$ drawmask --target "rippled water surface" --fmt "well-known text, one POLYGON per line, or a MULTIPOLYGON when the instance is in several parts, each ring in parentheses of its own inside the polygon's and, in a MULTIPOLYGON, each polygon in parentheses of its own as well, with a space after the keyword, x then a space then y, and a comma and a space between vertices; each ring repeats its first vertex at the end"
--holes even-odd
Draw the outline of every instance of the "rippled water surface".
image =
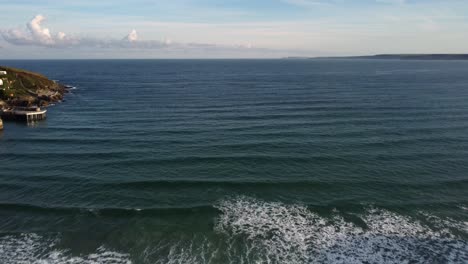
POLYGON ((468 62, 459 61, 285 60, 85 60, 81 61, 1 61, 0 64, 41 72, 51 78, 75 86, 64 102, 49 108, 47 120, 33 124, 7 123, 0 135, 0 259, 5 263, 363 263, 467 263, 468 256, 468 62))

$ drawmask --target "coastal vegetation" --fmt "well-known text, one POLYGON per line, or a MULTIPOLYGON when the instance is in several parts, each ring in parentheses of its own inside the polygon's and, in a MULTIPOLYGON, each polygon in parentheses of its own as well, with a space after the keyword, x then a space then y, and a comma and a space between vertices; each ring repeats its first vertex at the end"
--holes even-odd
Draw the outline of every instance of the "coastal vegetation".
POLYGON ((54 102, 61 101, 67 90, 65 86, 40 74, 20 69, 2 66, 0 66, 0 109, 18 106, 46 106, 54 102))

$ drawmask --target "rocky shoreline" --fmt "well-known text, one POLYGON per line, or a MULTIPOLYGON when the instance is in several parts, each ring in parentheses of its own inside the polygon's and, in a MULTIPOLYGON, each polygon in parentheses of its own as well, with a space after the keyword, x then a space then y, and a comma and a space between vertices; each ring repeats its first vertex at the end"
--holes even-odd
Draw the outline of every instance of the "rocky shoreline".
POLYGON ((53 103, 62 101, 64 96, 68 91, 67 86, 61 84, 56 81, 50 80, 46 77, 40 74, 20 69, 17 69, 9 67, 0 66, 0 109, 10 109, 16 107, 27 107, 34 106, 45 107, 53 103))

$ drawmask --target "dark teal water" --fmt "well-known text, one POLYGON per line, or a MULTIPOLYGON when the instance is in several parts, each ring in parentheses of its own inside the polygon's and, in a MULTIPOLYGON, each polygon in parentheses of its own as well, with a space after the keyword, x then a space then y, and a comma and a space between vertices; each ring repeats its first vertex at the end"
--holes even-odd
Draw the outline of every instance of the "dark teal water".
POLYGON ((76 87, 66 98, 65 102, 49 108, 48 120, 32 124, 6 123, 0 137, 0 263, 467 263, 468 256, 468 61, 404 61, 220 60, 103 60, 99 61, 1 61, 0 64, 36 71, 76 87))

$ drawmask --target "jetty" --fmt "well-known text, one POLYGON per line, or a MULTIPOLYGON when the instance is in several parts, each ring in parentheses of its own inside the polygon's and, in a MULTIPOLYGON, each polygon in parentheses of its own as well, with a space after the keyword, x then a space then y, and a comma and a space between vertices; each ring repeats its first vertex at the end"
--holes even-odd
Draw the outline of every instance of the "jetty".
POLYGON ((29 122, 43 120, 46 118, 46 114, 47 110, 43 109, 39 108, 41 107, 33 106, 35 107, 15 107, 10 109, 6 109, 2 110, 1 114, 1 118, 4 120, 9 120, 24 121, 29 122))

